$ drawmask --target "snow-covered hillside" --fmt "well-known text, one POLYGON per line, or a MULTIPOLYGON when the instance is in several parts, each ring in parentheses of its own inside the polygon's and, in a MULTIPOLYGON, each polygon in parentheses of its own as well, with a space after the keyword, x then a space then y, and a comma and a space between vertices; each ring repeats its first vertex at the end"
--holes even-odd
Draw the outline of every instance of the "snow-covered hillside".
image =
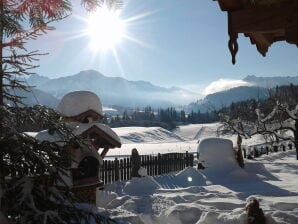
MULTIPOLYGON (((217 137, 217 130, 220 124, 218 123, 214 123, 210 124, 192 124, 178 127, 177 129, 172 132, 162 128, 158 127, 130 127, 112 128, 120 137, 123 144, 121 148, 112 149, 108 152, 108 156, 113 156, 130 155, 132 148, 137 148, 140 154, 153 154, 175 152, 197 152, 198 140, 208 137, 217 137)), ((262 136, 255 136, 251 139, 243 140, 243 145, 251 145, 265 142, 262 136)), ((220 137, 222 137, 230 139, 236 144, 237 135, 225 135, 220 137)))

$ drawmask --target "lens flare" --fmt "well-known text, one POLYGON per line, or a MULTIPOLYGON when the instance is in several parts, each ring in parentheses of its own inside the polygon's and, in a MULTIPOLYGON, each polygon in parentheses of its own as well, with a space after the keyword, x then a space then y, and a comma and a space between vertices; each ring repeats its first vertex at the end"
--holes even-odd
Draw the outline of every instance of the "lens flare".
POLYGON ((113 49, 125 36, 125 23, 123 19, 122 21, 120 17, 120 12, 116 10, 109 9, 106 7, 102 7, 95 12, 90 15, 88 19, 88 25, 87 29, 88 35, 90 39, 90 49, 97 51, 102 50, 113 49))

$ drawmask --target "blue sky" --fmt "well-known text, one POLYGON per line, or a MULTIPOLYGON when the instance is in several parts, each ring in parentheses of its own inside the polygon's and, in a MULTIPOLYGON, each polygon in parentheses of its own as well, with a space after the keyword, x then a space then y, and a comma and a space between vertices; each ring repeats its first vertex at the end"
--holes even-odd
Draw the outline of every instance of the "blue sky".
POLYGON ((41 67, 37 69, 37 73, 50 78, 75 74, 82 70, 95 69, 107 76, 119 76, 131 80, 146 80, 158 85, 167 86, 180 86, 201 92, 208 84, 221 78, 228 79, 243 79, 246 75, 271 76, 298 75, 298 67, 297 58, 298 50, 296 46, 283 43, 276 43, 270 48, 266 58, 262 57, 256 50, 255 46, 251 45, 249 40, 240 35, 239 41, 239 49, 236 66, 231 64, 231 57, 227 45, 228 39, 226 14, 220 10, 218 4, 211 0, 132 0, 124 1, 125 5, 121 16, 125 19, 144 13, 149 13, 146 17, 127 25, 127 29, 131 36, 143 42, 145 46, 124 39, 116 48, 118 56, 117 61, 112 52, 94 54, 87 46, 89 41, 88 37, 73 39, 74 35, 80 33, 87 25, 80 18, 86 17, 84 10, 79 6, 75 6, 73 15, 66 19, 55 24, 56 30, 49 33, 38 40, 29 44, 31 49, 37 49, 50 54, 39 59, 41 67))

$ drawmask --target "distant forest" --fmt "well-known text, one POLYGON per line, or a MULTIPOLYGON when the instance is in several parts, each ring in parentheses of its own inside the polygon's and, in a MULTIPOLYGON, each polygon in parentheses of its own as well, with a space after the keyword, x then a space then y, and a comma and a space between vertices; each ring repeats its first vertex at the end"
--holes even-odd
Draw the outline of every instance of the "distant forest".
POLYGON ((109 124, 112 127, 135 126, 142 126, 146 127, 159 126, 170 130, 175 129, 178 125, 193 124, 202 124, 206 123, 219 122, 220 118, 219 114, 228 114, 232 117, 239 117, 243 116, 250 117, 250 119, 256 119, 256 115, 254 112, 256 108, 260 108, 264 114, 269 113, 275 105, 277 98, 282 99, 289 104, 290 108, 297 106, 297 99, 293 101, 293 98, 297 98, 298 85, 292 85, 287 86, 278 86, 269 90, 268 91, 268 98, 259 100, 253 99, 237 102, 233 102, 228 106, 217 110, 209 111, 202 113, 200 110, 196 111, 192 110, 190 113, 186 113, 183 109, 177 109, 173 107, 155 110, 152 107, 148 106, 144 108, 129 109, 125 109, 122 115, 105 115, 104 122, 109 124))
POLYGON ((142 109, 138 108, 131 110, 124 110, 123 115, 105 115, 104 122, 109 124, 112 127, 135 126, 146 126, 144 127, 157 126, 162 127, 168 129, 174 129, 177 125, 186 124, 209 123, 220 121, 216 111, 202 113, 199 111, 192 111, 188 114, 183 110, 177 110, 173 107, 171 107, 164 109, 153 110, 152 107, 148 106, 142 109))

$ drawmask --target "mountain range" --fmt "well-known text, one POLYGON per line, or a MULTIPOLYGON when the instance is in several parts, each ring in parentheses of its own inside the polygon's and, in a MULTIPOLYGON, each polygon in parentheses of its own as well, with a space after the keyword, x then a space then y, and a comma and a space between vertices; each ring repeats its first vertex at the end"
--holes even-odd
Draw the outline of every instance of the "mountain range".
MULTIPOLYGON (((39 90, 51 95, 58 100, 71 91, 86 90, 92 91, 98 95, 105 106, 111 106, 116 105, 130 107, 143 107, 149 105, 156 107, 164 107, 180 105, 185 105, 201 97, 200 94, 192 92, 183 88, 175 87, 168 88, 157 86, 145 81, 129 81, 120 77, 107 77, 94 70, 87 70, 71 76, 52 79, 38 75, 31 75, 27 80, 28 84, 39 90)), ((39 99, 42 104, 43 99, 39 99)), ((47 101, 45 104, 50 105, 47 101)))
POLYGON ((194 111, 199 111, 203 112, 221 109, 221 108, 229 106, 231 103, 236 102, 244 101, 250 99, 264 99, 268 97, 269 95, 268 88, 261 87, 257 86, 240 86, 223 91, 210 94, 206 96, 202 99, 197 101, 197 102, 190 103, 187 107, 187 112, 194 111))
POLYGON ((113 106, 128 107, 143 107, 150 105, 155 108, 162 107, 188 105, 184 107, 188 112, 192 110, 197 111, 205 112, 209 110, 219 109, 225 106, 229 106, 233 102, 237 102, 250 99, 263 99, 268 97, 268 89, 280 85, 287 85, 291 83, 298 85, 298 76, 270 77, 259 77, 252 75, 246 77, 242 80, 247 82, 250 86, 242 86, 207 95, 203 98, 200 94, 178 87, 167 88, 154 85, 152 83, 144 81, 130 81, 120 77, 108 77, 94 70, 86 70, 74 75, 63 77, 50 79, 50 78, 38 75, 31 75, 26 81, 30 86, 34 86, 32 92, 18 93, 27 98, 23 101, 28 105, 32 105, 37 103, 49 106, 55 108, 58 104, 61 98, 66 94, 72 91, 83 90, 87 90, 95 92, 100 98, 104 106, 113 107, 113 106))
POLYGON ((250 76, 246 76, 243 80, 255 86, 258 86, 266 88, 272 88, 277 86, 288 85, 293 84, 298 85, 298 76, 284 76, 266 77, 258 77, 254 75, 248 75, 250 76))
POLYGON ((187 112, 194 111, 199 111, 204 112, 212 110, 217 110, 229 106, 233 102, 238 102, 247 100, 252 99, 264 99, 268 97, 269 93, 268 89, 273 88, 277 86, 288 85, 293 84, 298 85, 298 76, 287 76, 265 77, 258 77, 253 75, 249 75, 243 79, 249 86, 241 86, 233 88, 223 91, 213 93, 205 96, 204 98, 192 103, 187 106, 187 112))

